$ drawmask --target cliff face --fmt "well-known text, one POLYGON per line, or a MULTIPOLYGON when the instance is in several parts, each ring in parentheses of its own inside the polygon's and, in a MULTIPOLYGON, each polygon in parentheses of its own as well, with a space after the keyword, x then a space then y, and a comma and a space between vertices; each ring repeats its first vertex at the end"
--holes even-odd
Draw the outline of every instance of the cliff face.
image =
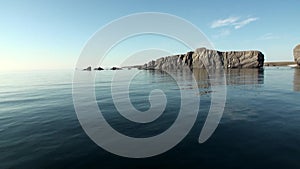
POLYGON ((215 50, 211 50, 204 48, 199 48, 194 51, 190 52, 186 54, 170 56, 165 57, 155 60, 157 61, 151 61, 141 67, 144 69, 179 69, 187 67, 192 69, 195 68, 217 69, 230 68, 261 68, 264 64, 264 56, 261 52, 257 51, 238 51, 222 52, 215 50))
POLYGON ((300 67, 300 45, 297 45, 294 49, 293 54, 294 52, 294 57, 296 63, 297 61, 297 63, 300 67))

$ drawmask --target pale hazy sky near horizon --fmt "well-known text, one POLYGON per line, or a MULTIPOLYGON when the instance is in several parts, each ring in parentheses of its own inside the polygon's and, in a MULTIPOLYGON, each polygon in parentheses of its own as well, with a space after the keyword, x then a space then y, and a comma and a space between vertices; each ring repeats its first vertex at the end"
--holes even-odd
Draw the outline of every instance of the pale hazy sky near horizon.
MULTIPOLYGON (((222 0, 196 1, 189 1, 153 0, 149 1, 141 0, 127 0, 121 1, 109 0, 105 1, 55 0, 12 0, 10 1, 0 0, 0 20, 1 24, 0 31, 0 70, 47 69, 73 69, 83 47, 90 37, 99 29, 112 21, 124 16, 140 12, 159 12, 171 14, 185 19, 198 27, 208 38, 217 50, 259 50, 263 52, 267 61, 281 61, 285 60, 289 61, 293 61, 293 48, 300 43, 300 24, 299 20, 300 12, 300 1, 296 0, 278 1, 280 0, 268 1, 262 1, 258 0, 248 1, 222 0)), ((144 42, 144 47, 151 46, 151 43, 166 43, 171 44, 170 39, 147 36, 143 39, 128 41, 115 52, 121 55, 122 49, 137 45, 135 42, 144 42)), ((118 59, 118 55, 102 66, 115 66, 114 61, 118 59)), ((176 48, 175 52, 183 53, 187 52, 185 48, 176 48)))

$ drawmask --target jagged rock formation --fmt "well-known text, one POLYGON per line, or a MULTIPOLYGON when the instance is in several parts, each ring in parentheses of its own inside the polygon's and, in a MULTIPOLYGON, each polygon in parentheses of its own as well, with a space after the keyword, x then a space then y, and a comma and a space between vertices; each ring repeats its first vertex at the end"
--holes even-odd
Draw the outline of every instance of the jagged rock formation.
POLYGON ((190 52, 186 54, 169 56, 158 59, 155 61, 151 61, 143 65, 141 69, 156 69, 160 70, 167 69, 179 69, 187 67, 191 69, 198 68, 214 69, 231 68, 258 68, 263 67, 264 63, 264 55, 259 51, 236 51, 222 52, 215 50, 211 50, 204 48, 199 48, 194 51, 190 52))
POLYGON ((300 44, 295 47, 293 52, 295 61, 300 67, 300 44))

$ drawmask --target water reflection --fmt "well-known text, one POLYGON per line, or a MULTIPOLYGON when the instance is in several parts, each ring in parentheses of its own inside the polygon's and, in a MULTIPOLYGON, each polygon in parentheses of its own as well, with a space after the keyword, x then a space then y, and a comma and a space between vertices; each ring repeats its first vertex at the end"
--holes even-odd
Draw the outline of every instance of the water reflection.
POLYGON ((264 69, 228 69, 227 72, 227 77, 226 77, 228 86, 229 85, 239 85, 256 84, 263 84, 264 82, 264 69))
MULTIPOLYGON (((160 79, 160 82, 163 82, 165 80, 166 83, 170 81, 169 77, 170 77, 169 73, 171 73, 177 82, 187 81, 191 81, 194 77, 196 81, 199 88, 210 88, 211 86, 230 85, 249 85, 264 84, 264 69, 216 69, 212 70, 202 69, 193 69, 191 74, 191 69, 173 69, 168 71, 158 70, 153 70, 147 71, 151 76, 155 76, 159 74, 161 77, 165 77, 160 79)), ((300 71, 299 74, 298 78, 300 78, 300 71)), ((300 85, 298 89, 300 90, 300 85)))
POLYGON ((296 68, 295 70, 294 68, 294 91, 298 91, 299 93, 300 89, 300 69, 296 68))
POLYGON ((193 69, 193 73, 197 82, 198 82, 198 87, 201 88, 208 88, 212 85, 219 85, 223 82, 221 78, 225 76, 224 75, 225 73, 226 81, 226 85, 240 85, 259 84, 263 84, 264 82, 264 70, 262 69, 237 69, 217 70, 209 71, 209 72, 205 69, 193 69))

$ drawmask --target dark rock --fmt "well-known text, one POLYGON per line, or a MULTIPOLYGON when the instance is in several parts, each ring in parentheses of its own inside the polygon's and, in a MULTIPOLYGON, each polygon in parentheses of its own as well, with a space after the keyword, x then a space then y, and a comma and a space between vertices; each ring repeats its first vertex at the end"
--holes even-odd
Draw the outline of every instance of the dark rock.
POLYGON ((91 71, 91 66, 90 66, 85 69, 82 70, 86 71, 91 71))
POLYGON ((103 68, 99 67, 98 68, 94 68, 94 70, 105 70, 103 68))
POLYGON ((113 67, 109 70, 122 70, 122 68, 114 67, 113 67))

